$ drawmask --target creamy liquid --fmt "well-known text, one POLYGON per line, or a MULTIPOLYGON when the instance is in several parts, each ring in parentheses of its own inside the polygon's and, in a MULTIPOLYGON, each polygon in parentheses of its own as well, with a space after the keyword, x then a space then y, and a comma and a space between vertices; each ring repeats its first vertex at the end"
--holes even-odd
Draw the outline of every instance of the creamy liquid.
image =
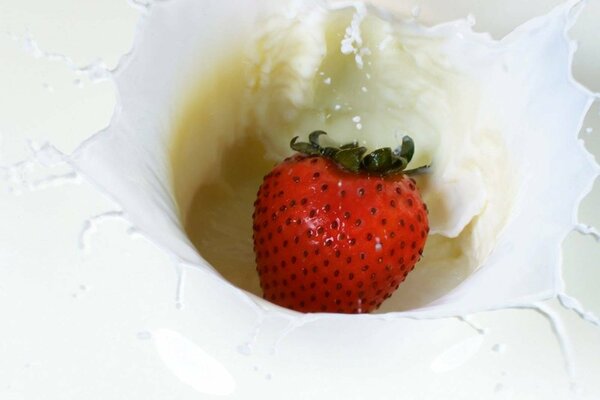
POLYGON ((408 310, 428 304, 458 285, 484 262, 510 213, 512 195, 516 189, 511 178, 510 158, 492 112, 483 111, 478 79, 455 67, 447 56, 447 38, 442 34, 427 33, 414 24, 389 20, 361 6, 331 10, 315 7, 301 19, 291 19, 277 12, 267 17, 248 46, 230 57, 209 76, 204 76, 190 96, 181 114, 172 150, 175 190, 189 237, 205 259, 233 284, 250 292, 260 295, 252 248, 251 227, 252 204, 263 175, 279 160, 290 154, 288 143, 292 136, 304 137, 313 130, 324 129, 335 144, 357 140, 369 148, 398 145, 403 135, 408 134, 415 140, 417 149, 412 167, 432 163, 431 174, 417 178, 424 198, 429 206, 432 232, 421 261, 393 297, 383 305, 382 311, 408 310))

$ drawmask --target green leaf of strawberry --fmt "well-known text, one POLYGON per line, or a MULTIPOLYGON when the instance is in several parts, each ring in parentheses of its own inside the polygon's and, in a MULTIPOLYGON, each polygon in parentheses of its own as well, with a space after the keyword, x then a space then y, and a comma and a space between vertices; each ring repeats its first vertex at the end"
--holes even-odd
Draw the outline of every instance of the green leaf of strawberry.
POLYGON ((414 143, 406 136, 401 147, 397 152, 385 147, 366 155, 366 149, 353 143, 336 148, 319 146, 319 139, 325 132, 317 131, 310 134, 308 143, 298 143, 295 137, 291 142, 292 149, 300 152, 279 164, 265 177, 257 195, 253 217, 254 245, 258 274, 265 299, 285 307, 303 312, 363 313, 375 310, 396 290, 421 257, 429 230, 426 206, 421 199, 414 180, 404 170, 414 154, 414 143))

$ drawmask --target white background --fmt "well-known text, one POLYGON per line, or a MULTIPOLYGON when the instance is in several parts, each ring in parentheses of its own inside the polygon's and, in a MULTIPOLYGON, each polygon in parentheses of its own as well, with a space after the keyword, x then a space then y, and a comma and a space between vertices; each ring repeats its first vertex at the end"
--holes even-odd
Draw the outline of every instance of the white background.
MULTIPOLYGON (((82 141, 109 123, 116 95, 110 80, 102 79, 102 68, 116 68, 120 56, 131 48, 140 7, 122 0, 0 0, 0 225, 0 399, 183 399, 214 398, 180 381, 165 366, 153 343, 153 333, 164 328, 183 333, 228 367, 237 381, 237 388, 230 398, 258 398, 259 392, 274 398, 312 398, 319 388, 306 389, 312 376, 309 363, 297 386, 283 393, 284 385, 275 354, 252 359, 236 351, 240 343, 223 340, 218 322, 202 320, 202 306, 194 303, 194 291, 203 289, 199 277, 191 276, 182 295, 184 308, 177 307, 177 273, 169 257, 139 236, 130 234, 129 225, 117 216, 118 207, 73 175, 64 165, 44 166, 32 159, 32 150, 48 142, 68 154, 82 141)), ((486 331, 482 335, 462 320, 448 320, 432 349, 421 349, 424 368, 417 383, 377 393, 386 398, 529 399, 600 398, 600 330, 550 300, 547 304, 563 321, 578 378, 575 390, 570 390, 561 349, 547 319, 533 310, 507 310, 477 314, 468 320, 486 331), (436 361, 448 349, 474 337, 482 343, 453 368, 440 368, 436 361)), ((464 1, 429 2, 421 7, 424 20, 434 21, 463 17, 469 8, 477 19, 476 30, 490 30, 497 38, 532 16, 548 11, 557 1, 520 2, 516 1, 479 1, 474 8, 464 1)), ((568 293, 581 300, 586 309, 600 316, 600 248, 593 238, 573 233, 564 245, 564 273, 568 293)), ((575 71, 576 77, 595 90, 600 90, 600 51, 598 47, 600 2, 593 0, 572 33, 581 40, 575 71)), ((594 106, 581 135, 591 151, 600 156, 600 119, 598 105, 594 106)), ((347 382, 333 368, 317 371, 328 384, 328 397, 354 398, 347 382)), ((580 221, 600 226, 600 187, 596 187, 580 208, 580 221)), ((365 376, 365 384, 388 387, 403 371, 391 371, 380 376, 365 376)), ((387 1, 400 9, 411 10, 412 4, 387 1)), ((568 183, 557 182, 557 191, 568 190, 568 183)))

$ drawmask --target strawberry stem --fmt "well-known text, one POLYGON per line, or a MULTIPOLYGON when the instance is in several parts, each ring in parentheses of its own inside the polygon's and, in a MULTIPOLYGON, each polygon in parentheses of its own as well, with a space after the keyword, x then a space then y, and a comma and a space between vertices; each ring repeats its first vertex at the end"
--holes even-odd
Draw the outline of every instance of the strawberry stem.
POLYGON ((312 156, 321 156, 331 159, 337 163, 343 168, 353 173, 365 172, 371 174, 384 175, 421 173, 427 170, 430 166, 424 166, 414 169, 406 170, 406 168, 414 156, 415 148, 413 140, 408 136, 404 136, 400 147, 393 151, 388 147, 381 148, 368 153, 366 148, 359 146, 357 142, 348 143, 339 147, 322 147, 319 143, 320 136, 328 134, 326 132, 318 130, 309 134, 309 142, 297 142, 298 137, 294 137, 290 143, 290 147, 294 150, 301 153, 312 156))

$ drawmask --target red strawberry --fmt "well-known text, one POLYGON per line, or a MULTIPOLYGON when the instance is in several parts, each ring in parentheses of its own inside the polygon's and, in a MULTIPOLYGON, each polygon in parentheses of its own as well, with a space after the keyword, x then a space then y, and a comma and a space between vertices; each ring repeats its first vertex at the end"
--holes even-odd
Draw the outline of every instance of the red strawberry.
POLYGON ((412 140, 405 136, 401 150, 397 155, 388 148, 377 150, 364 157, 365 149, 352 144, 336 148, 319 146, 318 139, 325 132, 317 131, 310 134, 310 143, 297 143, 295 137, 290 146, 299 153, 278 164, 265 178, 258 192, 253 219, 254 241, 257 269, 265 299, 282 306, 302 312, 324 312, 357 313, 374 311, 395 291, 420 258, 429 232, 427 210, 412 179, 402 172, 412 157, 415 149, 412 140))

